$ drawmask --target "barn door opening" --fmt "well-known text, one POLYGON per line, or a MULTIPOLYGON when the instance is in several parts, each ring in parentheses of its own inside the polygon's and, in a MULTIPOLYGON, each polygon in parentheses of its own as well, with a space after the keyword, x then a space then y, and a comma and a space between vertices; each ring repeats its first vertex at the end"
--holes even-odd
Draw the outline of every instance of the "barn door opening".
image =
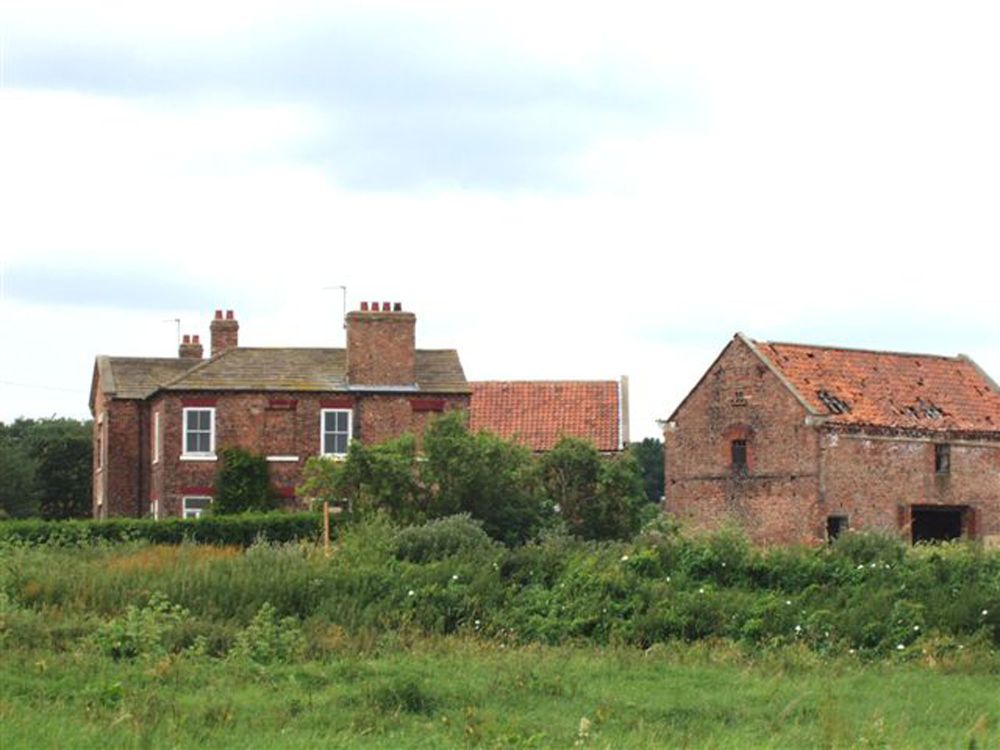
POLYGON ((947 541, 961 538, 963 531, 963 517, 967 509, 963 506, 913 506, 911 510, 911 520, 912 542, 947 541))

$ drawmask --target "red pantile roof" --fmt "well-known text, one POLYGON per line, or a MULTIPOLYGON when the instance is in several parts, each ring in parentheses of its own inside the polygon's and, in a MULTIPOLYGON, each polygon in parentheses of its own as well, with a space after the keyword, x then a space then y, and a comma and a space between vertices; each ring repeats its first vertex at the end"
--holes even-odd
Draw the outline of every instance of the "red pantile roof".
POLYGON ((515 439, 535 451, 550 450, 564 436, 591 440, 600 451, 608 452, 620 449, 619 414, 619 390, 617 381, 487 381, 471 383, 470 427, 473 431, 486 430, 506 439, 515 439))
POLYGON ((940 432, 1000 432, 1000 390, 969 358, 857 350, 782 343, 752 342, 758 353, 773 365, 805 403, 817 414, 826 415, 831 423, 847 425, 940 432))

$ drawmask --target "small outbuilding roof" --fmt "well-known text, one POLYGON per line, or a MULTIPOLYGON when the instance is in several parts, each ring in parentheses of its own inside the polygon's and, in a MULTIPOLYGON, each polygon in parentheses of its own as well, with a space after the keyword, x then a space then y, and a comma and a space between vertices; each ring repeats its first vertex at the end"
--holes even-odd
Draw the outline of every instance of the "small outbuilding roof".
POLYGON ((470 427, 473 431, 488 430, 503 438, 516 440, 534 451, 550 451, 564 436, 590 440, 602 453, 621 449, 619 386, 616 381, 480 381, 471 383, 470 427))

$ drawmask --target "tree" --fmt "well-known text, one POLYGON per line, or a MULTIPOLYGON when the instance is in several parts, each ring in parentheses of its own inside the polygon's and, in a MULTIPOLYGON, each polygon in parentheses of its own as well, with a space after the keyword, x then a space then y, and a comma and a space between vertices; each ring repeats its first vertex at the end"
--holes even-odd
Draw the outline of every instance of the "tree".
POLYGON ((421 466, 422 483, 430 491, 429 516, 436 517, 465 513, 482 522, 484 530, 493 538, 510 545, 523 543, 535 535, 545 521, 544 497, 538 484, 532 454, 525 448, 486 432, 473 434, 468 431, 464 413, 455 411, 442 416, 430 424, 424 435, 423 444, 426 461, 421 466))
MULTIPOLYGON (((7 449, 5 461, 23 487, 34 487, 34 500, 21 505, 22 513, 28 508, 36 508, 45 518, 58 519, 89 516, 91 506, 91 482, 92 440, 91 423, 65 418, 38 419, 19 419, 10 425, 0 425, 0 438, 15 446, 7 449), (30 470, 33 479, 29 481, 23 475, 30 470), (23 456, 29 457, 30 461, 24 462, 23 456)), ((15 479, 13 475, 9 481, 5 480, 6 486, 13 486, 15 479)))
POLYGON ((240 448, 231 447, 220 450, 221 465, 216 475, 215 486, 215 499, 212 505, 213 512, 221 514, 229 514, 253 511, 264 511, 276 509, 278 505, 277 499, 270 485, 267 461, 265 457, 252 454, 240 448))
POLYGON ((660 502, 664 494, 664 447, 662 441, 656 438, 645 438, 642 442, 629 444, 629 451, 639 464, 642 474, 645 493, 650 502, 660 502))
POLYGON ((421 486, 416 451, 416 442, 412 435, 403 436, 372 446, 366 446, 357 441, 351 442, 345 459, 337 460, 327 457, 315 457, 307 460, 299 494, 330 503, 350 500, 353 512, 364 515, 376 510, 385 510, 393 519, 403 523, 412 523, 425 520, 426 494, 421 486))
POLYGON ((557 507, 571 534, 589 539, 614 539, 629 538, 638 530, 641 506, 645 501, 640 470, 633 457, 627 454, 603 458, 591 443, 577 438, 564 438, 552 450, 540 458, 540 469, 543 485, 549 498, 557 507))
POLYGON ((0 518, 8 517, 17 518, 34 516, 38 514, 38 489, 36 481, 36 463, 24 446, 6 435, 0 434, 0 518))

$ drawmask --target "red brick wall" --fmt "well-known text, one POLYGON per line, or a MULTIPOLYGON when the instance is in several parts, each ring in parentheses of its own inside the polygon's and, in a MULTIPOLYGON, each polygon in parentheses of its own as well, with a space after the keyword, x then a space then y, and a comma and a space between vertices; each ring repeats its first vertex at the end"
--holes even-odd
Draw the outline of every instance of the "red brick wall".
POLYGON ((147 454, 143 444, 143 436, 148 409, 145 403, 135 400, 107 400, 98 388, 94 408, 94 449, 92 459, 94 481, 93 498, 93 517, 136 516, 142 512, 141 500, 146 494, 142 463, 147 454), (98 449, 104 454, 98 457, 98 449))
POLYGON ((372 311, 355 311, 347 314, 347 336, 346 357, 348 382, 355 385, 412 385, 415 381, 415 315, 408 312, 372 311))
POLYGON ((740 339, 731 343, 675 415, 675 424, 665 431, 666 510, 692 529, 711 530, 732 522, 742 527, 754 541, 765 543, 819 542, 825 539, 827 516, 847 515, 850 529, 888 531, 909 537, 911 509, 913 505, 948 505, 968 507, 963 532, 985 539, 989 544, 1000 544, 1000 441, 951 441, 949 474, 935 474, 935 440, 903 435, 856 434, 806 424, 806 410, 740 339), (747 474, 736 475, 729 467, 730 440, 746 438, 749 448, 747 474))
MULTIPOLYGON (((301 473, 306 459, 320 453, 320 413, 325 406, 352 407, 355 435, 365 444, 377 443, 405 432, 420 433, 434 414, 413 410, 409 396, 386 394, 359 394, 348 396, 341 394, 261 393, 220 393, 210 394, 161 394, 152 401, 151 409, 162 411, 161 423, 163 454, 161 464, 151 467, 150 485, 152 498, 160 498, 161 516, 180 515, 182 496, 189 494, 211 494, 218 462, 209 460, 181 460, 183 431, 182 416, 185 401, 189 398, 214 400, 216 412, 216 450, 236 445, 255 453, 272 456, 296 456, 295 461, 270 461, 269 468, 273 486, 286 498, 286 506, 295 507, 292 491, 301 482, 301 473)), ((455 395, 442 398, 445 408, 468 408, 468 396, 455 395)))
POLYGON ((950 472, 944 476, 935 474, 935 440, 898 436, 839 434, 824 434, 822 459, 825 508, 828 514, 848 515, 851 529, 883 530, 908 536, 909 507, 913 505, 944 505, 967 506, 973 509, 976 516, 975 528, 970 530, 976 537, 996 537, 995 542, 1000 542, 1000 445, 982 441, 950 442, 950 472))
POLYGON ((727 523, 740 525, 754 541, 773 543, 811 542, 822 537, 823 523, 817 503, 817 465, 818 437, 815 429, 805 424, 806 410, 743 341, 736 339, 731 343, 675 415, 674 425, 665 431, 665 508, 686 526, 699 530, 714 530, 727 523), (748 471, 744 474, 733 473, 730 463, 731 440, 746 439, 748 447, 748 471))

